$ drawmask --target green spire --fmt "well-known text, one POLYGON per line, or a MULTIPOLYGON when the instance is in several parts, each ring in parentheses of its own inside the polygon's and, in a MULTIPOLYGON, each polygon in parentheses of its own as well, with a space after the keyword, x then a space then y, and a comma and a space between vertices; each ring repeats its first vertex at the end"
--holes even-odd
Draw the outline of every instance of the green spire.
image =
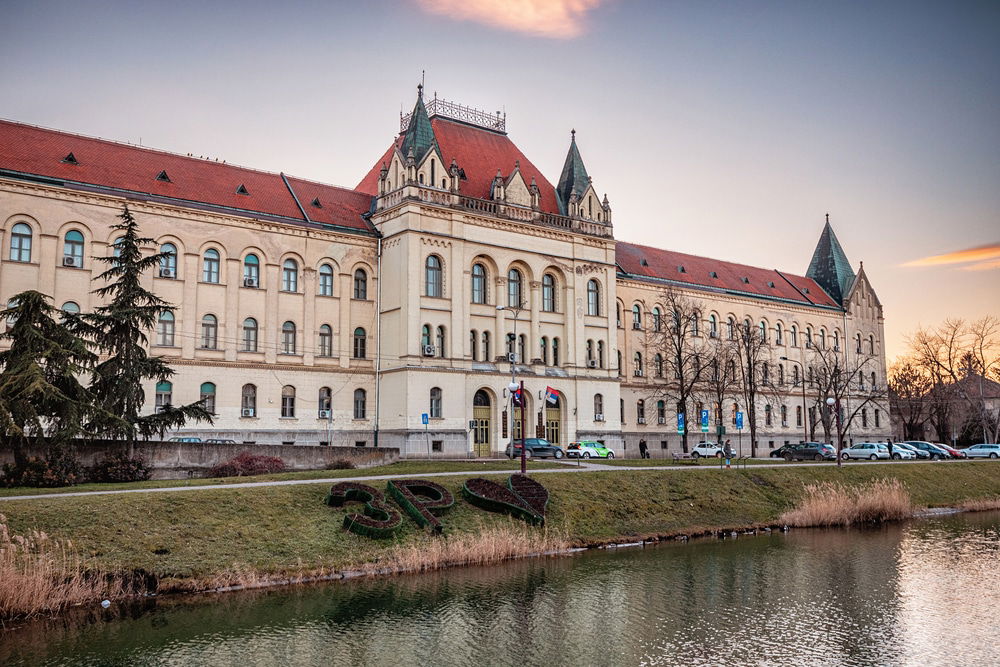
POLYGON ((814 280, 829 293, 832 298, 842 305, 856 277, 846 256, 829 222, 829 214, 827 214, 825 225, 809 265, 806 275, 814 280))
POLYGON ((404 157, 408 157, 411 150, 418 165, 428 151, 437 147, 437 141, 423 101, 422 92, 423 87, 421 83, 418 87, 418 99, 410 117, 410 121, 403 139, 401 150, 404 157))
POLYGON ((570 196, 574 193, 579 197, 583 195, 590 183, 590 179, 575 141, 575 128, 571 133, 571 143, 556 190, 563 214, 568 214, 570 196))

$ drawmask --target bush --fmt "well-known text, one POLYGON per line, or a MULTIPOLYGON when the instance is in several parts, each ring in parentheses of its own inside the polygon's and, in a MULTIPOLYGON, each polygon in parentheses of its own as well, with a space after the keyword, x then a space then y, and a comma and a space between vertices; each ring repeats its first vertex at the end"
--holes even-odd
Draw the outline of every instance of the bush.
POLYGON ((77 484, 85 480, 85 471, 71 451, 65 448, 59 447, 50 449, 44 458, 34 457, 29 457, 23 468, 19 469, 13 464, 4 464, 2 483, 8 487, 18 487, 22 486, 47 488, 69 486, 77 484))
POLYGON ((337 459, 327 465, 325 469, 330 470, 355 469, 355 464, 349 460, 343 459, 337 459))
POLYGON ((254 455, 247 452, 243 452, 235 457, 210 469, 208 477, 222 477, 245 476, 282 472, 286 469, 282 458, 259 455, 254 455))
POLYGON ((148 480, 151 475, 151 468, 145 464, 144 459, 130 457, 124 452, 117 452, 98 462, 89 470, 89 480, 95 482, 110 482, 115 483, 141 481, 148 480))

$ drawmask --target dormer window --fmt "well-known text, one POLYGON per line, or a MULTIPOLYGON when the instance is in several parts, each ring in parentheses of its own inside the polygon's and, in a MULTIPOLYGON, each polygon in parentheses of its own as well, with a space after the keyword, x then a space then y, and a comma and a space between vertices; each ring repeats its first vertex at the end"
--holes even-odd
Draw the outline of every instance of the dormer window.
POLYGON ((644 258, 642 258, 640 262, 641 265, 647 267, 648 267, 648 263, 646 259, 644 258))
POLYGON ((72 152, 69 152, 62 160, 62 162, 67 164, 78 165, 79 163, 72 152))
POLYGON ((747 284, 749 284, 749 278, 747 277, 742 277, 742 283, 747 284))
POLYGON ((245 195, 249 195, 249 193, 245 185, 241 184, 240 184, 236 190, 236 194, 245 195))
POLYGON ((311 202, 311 205, 316 208, 322 208, 322 205, 318 197, 311 202))
POLYGON ((681 273, 686 273, 686 269, 683 265, 679 265, 678 268, 678 272, 681 273))
POLYGON ((717 272, 713 271, 712 270, 709 274, 711 278, 718 278, 718 276, 717 272))
POLYGON ((768 281, 767 285, 769 286, 767 287, 773 288, 775 287, 775 283, 772 281, 768 281))
POLYGON ((156 180, 164 182, 171 182, 171 180, 167 174, 165 170, 161 170, 161 172, 156 176, 156 180))

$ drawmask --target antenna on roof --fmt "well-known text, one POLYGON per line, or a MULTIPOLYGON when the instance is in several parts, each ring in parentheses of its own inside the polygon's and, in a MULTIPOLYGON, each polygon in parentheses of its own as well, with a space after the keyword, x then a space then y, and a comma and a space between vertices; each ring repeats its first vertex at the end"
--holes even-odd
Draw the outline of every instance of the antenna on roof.
POLYGON ((421 88, 423 88, 425 85, 425 70, 422 70, 421 88))

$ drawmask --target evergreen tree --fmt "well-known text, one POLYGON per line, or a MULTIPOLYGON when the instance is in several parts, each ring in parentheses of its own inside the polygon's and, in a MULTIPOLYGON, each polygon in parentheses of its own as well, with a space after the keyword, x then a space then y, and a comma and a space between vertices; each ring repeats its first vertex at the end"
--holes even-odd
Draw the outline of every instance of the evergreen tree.
POLYGON ((188 420, 211 421, 211 415, 200 402, 182 406, 166 406, 152 414, 139 414, 146 402, 142 382, 151 379, 163 383, 175 373, 160 356, 149 356, 147 332, 155 326, 160 313, 173 310, 172 306, 141 286, 142 273, 157 267, 164 254, 160 253, 143 256, 142 248, 152 243, 153 239, 139 236, 138 224, 125 204, 118 224, 112 226, 113 230, 121 232, 111 257, 94 257, 109 266, 98 278, 108 284, 94 292, 108 302, 91 313, 83 316, 95 346, 106 359, 95 366, 90 387, 102 408, 121 419, 98 418, 91 426, 96 433, 109 438, 127 440, 130 451, 138 437, 145 441, 154 435, 160 437, 169 429, 183 426, 188 420))
MULTIPOLYGON (((99 411, 90 392, 78 378, 93 368, 97 358, 79 334, 80 321, 77 316, 63 313, 52 306, 46 296, 36 291, 26 291, 12 297, 15 304, 0 313, 0 320, 10 325, 10 330, 0 334, 0 339, 10 340, 10 348, 0 352, 0 442, 13 450, 15 471, 23 471, 26 461, 25 448, 32 439, 44 437, 50 453, 69 444, 72 439, 85 433, 84 424, 94 419, 99 411)), ((110 425, 117 421, 114 415, 100 415, 110 425)))

